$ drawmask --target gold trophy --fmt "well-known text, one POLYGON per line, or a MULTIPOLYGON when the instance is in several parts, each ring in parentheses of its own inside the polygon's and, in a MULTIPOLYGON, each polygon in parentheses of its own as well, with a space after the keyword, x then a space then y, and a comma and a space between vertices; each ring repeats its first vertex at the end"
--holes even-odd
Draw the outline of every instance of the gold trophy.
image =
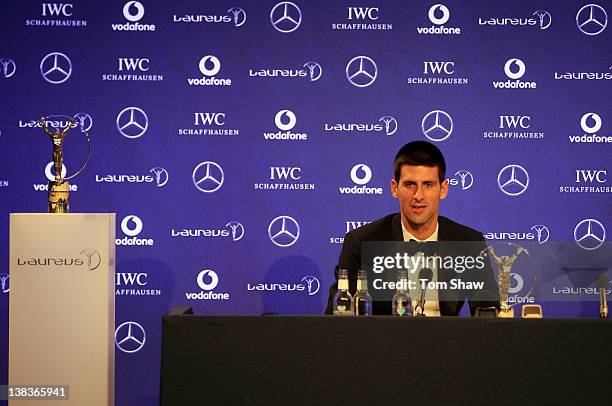
MULTIPOLYGON (((511 275, 517 278, 516 274, 512 272, 512 267, 517 260, 521 253, 525 253, 530 260, 533 267, 533 261, 528 251, 522 247, 512 243, 502 243, 514 248, 514 253, 511 255, 498 255, 495 251, 493 245, 487 247, 482 253, 488 252, 496 266, 497 270, 498 288, 500 300, 500 311, 497 317, 504 318, 514 318, 514 307, 519 301, 509 304, 509 295, 511 290, 511 275)), ((535 288, 536 278, 535 269, 532 269, 532 278, 531 285, 522 299, 529 297, 535 288)), ((519 276, 521 283, 521 288, 523 283, 522 277, 519 276)))
POLYGON ((52 131, 47 125, 46 120, 50 117, 38 119, 38 122, 50 138, 53 144, 53 160, 55 171, 55 180, 48 182, 48 213, 69 213, 69 196, 70 186, 68 180, 73 178, 82 172, 88 163, 91 156, 91 140, 81 124, 81 130, 86 136, 88 143, 88 155, 86 160, 80 169, 74 174, 68 177, 62 178, 63 156, 63 141, 72 127, 77 123, 73 117, 59 116, 68 118, 68 125, 61 131, 57 128, 52 131))

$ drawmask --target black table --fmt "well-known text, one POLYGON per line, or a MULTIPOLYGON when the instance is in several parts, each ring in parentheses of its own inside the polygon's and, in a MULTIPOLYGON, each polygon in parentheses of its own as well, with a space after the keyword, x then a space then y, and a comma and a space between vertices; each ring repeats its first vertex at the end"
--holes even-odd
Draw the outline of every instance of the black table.
POLYGON ((610 404, 612 400, 612 323, 607 320, 591 319, 541 319, 398 318, 381 316, 368 318, 321 316, 309 317, 291 316, 198 316, 187 314, 182 307, 163 317, 161 385, 161 405, 274 404, 399 404, 426 405, 435 404, 506 405, 610 404))

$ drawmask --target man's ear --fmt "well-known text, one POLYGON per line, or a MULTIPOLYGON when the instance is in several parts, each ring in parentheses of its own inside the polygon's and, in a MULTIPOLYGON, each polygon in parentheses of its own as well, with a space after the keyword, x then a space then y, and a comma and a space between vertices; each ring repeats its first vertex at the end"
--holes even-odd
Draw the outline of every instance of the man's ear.
POLYGON ((396 179, 392 179, 391 182, 391 193, 393 197, 397 199, 398 197, 398 183, 394 180, 396 179))
POLYGON ((440 196, 440 200, 442 200, 446 198, 448 194, 448 191, 449 181, 447 178, 441 185, 440 196))

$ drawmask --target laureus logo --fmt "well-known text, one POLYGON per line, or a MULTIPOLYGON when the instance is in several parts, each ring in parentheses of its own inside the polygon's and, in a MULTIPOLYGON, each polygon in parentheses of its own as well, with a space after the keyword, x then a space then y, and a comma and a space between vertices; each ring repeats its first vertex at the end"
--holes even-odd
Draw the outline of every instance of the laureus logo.
POLYGON ((87 265, 88 269, 92 271, 98 269, 101 263, 101 257, 100 253, 96 250, 90 249, 86 249, 82 251, 81 250, 81 255, 83 255, 85 259, 85 264, 87 265))

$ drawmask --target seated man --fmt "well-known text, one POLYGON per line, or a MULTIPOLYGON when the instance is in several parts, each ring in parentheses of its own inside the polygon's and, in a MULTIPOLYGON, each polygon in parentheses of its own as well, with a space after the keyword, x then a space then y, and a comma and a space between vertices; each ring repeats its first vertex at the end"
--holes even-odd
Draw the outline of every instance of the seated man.
MULTIPOLYGON (((391 181, 391 191, 394 198, 398 199, 400 211, 348 232, 345 237, 344 242, 335 271, 336 283, 331 285, 326 314, 333 314, 333 298, 337 291, 338 269, 345 269, 349 270, 349 290, 353 295, 356 290, 356 275, 361 266, 361 243, 373 241, 464 241, 471 242, 477 248, 469 253, 478 257, 480 250, 486 247, 482 233, 438 215, 440 200, 445 199, 448 193, 448 181, 445 177, 446 166, 444 158, 440 150, 432 144, 424 141, 416 141, 404 145, 396 155, 394 163, 394 177, 391 181)), ((487 260, 484 271, 480 271, 478 278, 484 282, 484 288, 478 291, 457 289, 435 291, 435 299, 426 301, 425 316, 457 316, 467 298, 473 316, 477 307, 499 307, 499 298, 493 273, 487 260)), ((459 275, 455 270, 442 267, 434 270, 434 281, 449 281, 459 275)), ((391 300, 376 300, 375 296, 372 308, 372 314, 391 314, 391 300)), ((412 299, 416 296, 411 291, 412 299)))

